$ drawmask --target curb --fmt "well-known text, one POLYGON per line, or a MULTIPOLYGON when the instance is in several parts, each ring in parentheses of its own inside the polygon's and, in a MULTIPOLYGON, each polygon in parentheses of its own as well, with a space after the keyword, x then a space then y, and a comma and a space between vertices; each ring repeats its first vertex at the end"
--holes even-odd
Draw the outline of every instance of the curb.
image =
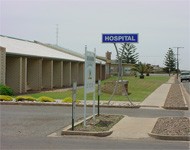
POLYGON ((184 104, 185 102, 185 107, 189 108, 188 107, 187 102, 185 98, 184 91, 184 87, 182 90, 182 85, 180 84, 179 83, 181 91, 183 98, 184 104))
POLYGON ((183 84, 180 83, 180 85, 182 93, 184 100, 186 106, 188 107, 188 103, 190 105, 188 101, 190 95, 184 87, 183 84))
POLYGON ((183 107, 168 107, 162 106, 162 108, 170 110, 188 110, 188 107, 187 106, 183 107))
MULTIPOLYGON (((71 130, 72 126, 70 125, 66 127, 61 131, 61 135, 79 135, 88 136, 92 136, 105 137, 110 135, 114 132, 112 131, 107 131, 95 132, 81 131, 73 131, 71 130)), ((82 123, 83 123, 84 120, 81 120, 77 122, 77 124, 76 122, 74 126, 76 126, 82 123)), ((86 120, 91 119, 93 116, 94 115, 87 117, 86 120)))
POLYGON ((159 118, 157 118, 157 120, 151 132, 147 134, 150 135, 148 136, 155 138, 155 139, 166 140, 171 140, 186 141, 190 141, 190 135, 165 135, 153 133, 152 132, 154 128, 157 123, 159 118))
POLYGON ((189 110, 186 100, 184 94, 184 89, 185 91, 184 87, 182 88, 181 84, 179 84, 181 92, 185 106, 183 107, 167 107, 163 106, 161 107, 165 109, 176 110, 189 110))
POLYGON ((110 135, 114 132, 113 131, 109 131, 95 132, 80 131, 63 131, 62 130, 61 135, 77 135, 86 136, 90 136, 105 137, 110 135))
MULTIPOLYGON (((62 103, 51 103, 47 102, 43 103, 27 102, 10 102, 0 101, 0 105, 21 105, 36 106, 72 106, 72 105, 71 103, 65 104, 67 103, 60 104, 62 103)), ((137 108, 135 109, 142 107, 139 105, 134 106, 130 106, 114 105, 100 105, 100 107, 113 108, 137 108)), ((76 106, 81 107, 85 106, 82 104, 76 104, 76 106)), ((87 104, 86 106, 89 107, 93 107, 93 105, 89 104, 91 105, 87 104)), ((97 105, 96 106, 97 108, 97 105)))
POLYGON ((174 136, 168 135, 163 135, 152 133, 148 133, 149 136, 155 138, 155 139, 166 140, 171 140, 186 141, 190 141, 190 136, 180 136, 172 135, 174 136))

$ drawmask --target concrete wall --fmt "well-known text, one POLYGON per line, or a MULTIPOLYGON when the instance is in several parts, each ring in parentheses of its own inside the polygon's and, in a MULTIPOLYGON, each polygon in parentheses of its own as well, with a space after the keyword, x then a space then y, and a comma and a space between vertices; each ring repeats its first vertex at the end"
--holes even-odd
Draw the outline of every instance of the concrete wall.
POLYGON ((71 62, 68 62, 64 61, 63 64, 63 86, 67 87, 70 86, 71 86, 71 62))
POLYGON ((11 87, 13 89, 14 93, 22 93, 22 74, 23 76, 22 71, 22 57, 6 57, 6 67, 7 65, 6 70, 6 85, 11 87))
POLYGON ((101 78, 101 73, 100 75, 101 71, 101 66, 100 65, 102 64, 96 64, 96 81, 100 80, 101 78))
POLYGON ((53 61, 53 86, 56 88, 61 88, 63 85, 63 61, 53 61))
POLYGON ((77 84, 79 85, 83 85, 84 83, 84 63, 79 63, 78 66, 78 80, 77 84))
POLYGON ((79 64, 78 62, 71 62, 71 84, 73 84, 73 82, 77 82, 78 85, 79 80, 78 75, 79 77, 78 71, 79 73, 78 67, 79 69, 78 65, 79 67, 78 63, 79 64))
POLYGON ((106 78, 105 66, 106 65, 102 65, 102 80, 106 79, 108 77, 110 76, 108 76, 106 78))
POLYGON ((22 80, 21 78, 22 90, 21 88, 22 92, 22 93, 26 93, 27 91, 27 58, 23 57, 22 58, 22 65, 21 63, 22 67, 22 80))
POLYGON ((53 87, 53 60, 45 60, 45 58, 42 62, 42 87, 45 89, 52 89, 53 87))
POLYGON ((42 86, 42 59, 36 59, 28 58, 27 65, 27 90, 41 90, 42 86))
POLYGON ((6 68, 6 49, 2 47, 0 47, 0 84, 5 84, 5 80, 6 68))

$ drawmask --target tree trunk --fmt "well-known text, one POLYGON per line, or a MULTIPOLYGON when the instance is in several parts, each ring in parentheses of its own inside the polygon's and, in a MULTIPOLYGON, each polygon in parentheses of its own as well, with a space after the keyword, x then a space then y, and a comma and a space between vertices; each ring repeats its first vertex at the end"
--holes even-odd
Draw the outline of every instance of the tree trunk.
POLYGON ((141 74, 140 77, 140 79, 144 79, 144 75, 141 74))

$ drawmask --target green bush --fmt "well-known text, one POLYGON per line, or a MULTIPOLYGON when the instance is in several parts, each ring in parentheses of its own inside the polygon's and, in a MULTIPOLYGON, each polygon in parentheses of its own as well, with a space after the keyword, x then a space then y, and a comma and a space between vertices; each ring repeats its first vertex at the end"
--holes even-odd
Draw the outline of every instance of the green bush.
MULTIPOLYGON (((61 101, 67 103, 72 103, 72 98, 70 97, 66 97, 66 98, 61 101)), ((80 101, 78 100, 76 100, 76 103, 80 103, 80 101)))
POLYGON ((0 95, 0 101, 12 101, 14 99, 10 96, 4 95, 0 95))
POLYGON ((52 98, 44 96, 42 96, 38 98, 37 101, 42 102, 54 102, 56 101, 52 98))
POLYGON ((36 101, 36 99, 30 96, 17 96, 16 99, 16 101, 36 101))
POLYGON ((0 84, 0 95, 7 95, 12 96, 13 95, 13 91, 10 87, 0 84))

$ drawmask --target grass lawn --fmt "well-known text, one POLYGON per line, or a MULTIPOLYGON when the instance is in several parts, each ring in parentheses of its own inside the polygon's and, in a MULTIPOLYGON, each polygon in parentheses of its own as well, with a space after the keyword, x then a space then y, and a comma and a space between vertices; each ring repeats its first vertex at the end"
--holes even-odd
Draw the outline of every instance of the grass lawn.
MULTIPOLYGON (((142 101, 156 89, 162 84, 168 81, 169 77, 167 76, 152 76, 146 77, 145 75, 145 79, 140 79, 137 77, 125 77, 122 79, 130 81, 129 82, 128 89, 129 94, 129 98, 134 102, 140 102, 142 101)), ((44 92, 32 94, 27 94, 35 98, 37 98, 41 96, 47 96, 56 99, 63 99, 67 97, 71 97, 71 95, 72 91, 70 89, 69 91, 61 92, 44 92)), ((84 94, 84 90, 83 88, 79 88, 77 91, 77 99, 79 100, 83 100, 84 94)), ((126 101, 128 99, 124 96, 121 96, 115 95, 112 100, 122 101, 126 101)), ((111 94, 102 93, 100 97, 101 100, 109 100, 111 94)), ((115 80, 118 78, 116 77, 112 77, 108 79, 103 81, 102 80, 102 84, 106 82, 107 81, 115 80)), ((92 94, 88 94, 87 96, 87 100, 92 100, 92 94)), ((97 94, 96 97, 97 99, 97 94)))

